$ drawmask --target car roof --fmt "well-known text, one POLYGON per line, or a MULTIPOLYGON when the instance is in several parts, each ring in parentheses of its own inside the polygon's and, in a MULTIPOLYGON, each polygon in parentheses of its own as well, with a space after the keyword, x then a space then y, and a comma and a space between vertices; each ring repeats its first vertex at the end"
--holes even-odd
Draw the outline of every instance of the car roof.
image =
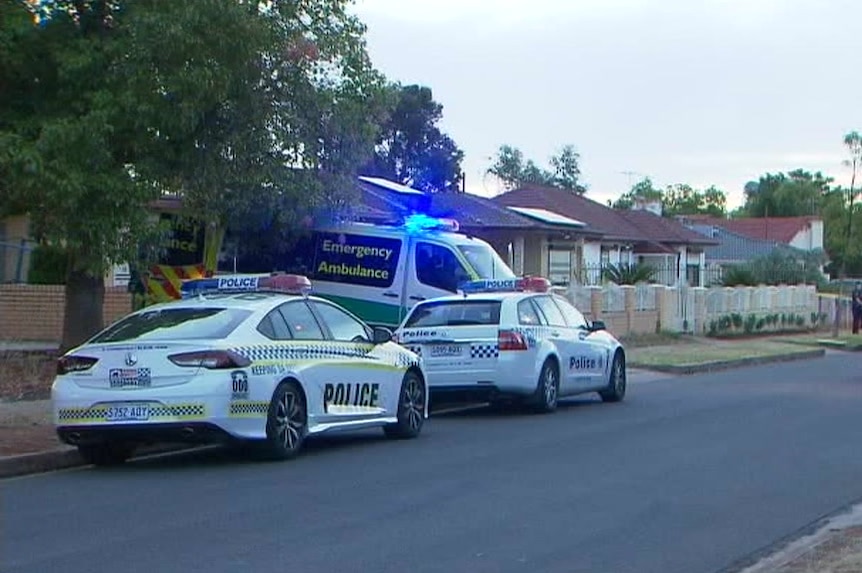
MULTIPOLYGON (((230 308, 253 311, 266 310, 288 301, 302 299, 302 295, 277 292, 257 291, 255 292, 221 293, 211 293, 149 306, 144 309, 148 311, 166 309, 211 307, 230 308)), ((328 302, 318 297, 310 296, 307 299, 328 302)))

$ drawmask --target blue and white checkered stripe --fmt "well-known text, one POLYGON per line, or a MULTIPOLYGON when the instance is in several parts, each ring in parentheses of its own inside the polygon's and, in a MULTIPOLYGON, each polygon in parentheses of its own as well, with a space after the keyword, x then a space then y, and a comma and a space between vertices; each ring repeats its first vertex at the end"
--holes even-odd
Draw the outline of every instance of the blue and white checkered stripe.
POLYGON ((471 358, 476 359, 482 359, 499 358, 499 348, 498 344, 490 344, 471 344, 470 353, 471 351, 471 358))
POLYGON ((374 360, 382 358, 385 362, 401 368, 405 368, 418 364, 418 360, 400 348, 384 349, 374 345, 322 342, 254 345, 236 347, 232 350, 254 362, 282 362, 335 360, 347 358, 374 360))

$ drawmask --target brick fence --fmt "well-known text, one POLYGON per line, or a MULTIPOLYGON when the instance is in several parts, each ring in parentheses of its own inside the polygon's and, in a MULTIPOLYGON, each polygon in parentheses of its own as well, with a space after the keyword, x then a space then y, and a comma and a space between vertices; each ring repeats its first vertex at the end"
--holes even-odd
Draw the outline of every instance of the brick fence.
MULTIPOLYGON (((0 286, 0 340, 13 341, 41 341, 55 343, 62 339, 65 297, 64 286, 45 285, 9 284, 0 286)), ((131 296, 124 287, 106 287, 103 310, 105 326, 130 313, 132 307, 131 296)))

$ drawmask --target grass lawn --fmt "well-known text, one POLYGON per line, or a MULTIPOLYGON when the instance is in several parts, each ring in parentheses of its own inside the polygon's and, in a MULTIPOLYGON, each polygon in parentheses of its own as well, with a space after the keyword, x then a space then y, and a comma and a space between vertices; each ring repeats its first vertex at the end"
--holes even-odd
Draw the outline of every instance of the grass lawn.
POLYGON ((633 367, 668 366, 692 366, 748 358, 759 358, 808 352, 809 348, 802 348, 797 344, 792 344, 762 340, 746 340, 737 342, 721 341, 703 341, 686 345, 677 345, 636 348, 628 348, 628 364, 633 367))
POLYGON ((786 342, 799 345, 842 348, 848 350, 862 350, 862 335, 854 335, 846 333, 840 333, 837 338, 833 338, 830 332, 822 332, 817 334, 794 337, 787 337, 786 342))

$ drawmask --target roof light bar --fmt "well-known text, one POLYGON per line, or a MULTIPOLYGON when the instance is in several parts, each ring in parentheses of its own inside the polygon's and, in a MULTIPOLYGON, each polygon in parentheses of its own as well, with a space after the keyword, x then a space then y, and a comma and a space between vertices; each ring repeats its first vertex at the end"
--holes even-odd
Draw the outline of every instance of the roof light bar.
POLYGON ((281 274, 267 275, 269 274, 253 275, 226 275, 209 278, 189 280, 184 282, 181 286, 182 298, 188 298, 205 294, 221 294, 247 292, 276 292, 288 294, 307 294, 311 287, 311 281, 306 277, 301 275, 281 274))
POLYGON ((439 218, 421 214, 414 214, 405 218, 402 225, 406 229, 408 233, 415 234, 431 231, 441 231, 458 232, 460 228, 458 221, 447 218, 439 218))
POLYGON ((547 278, 527 276, 514 279, 488 279, 469 281, 461 284, 458 288, 464 294, 502 292, 538 292, 542 293, 550 291, 551 283, 547 278))

